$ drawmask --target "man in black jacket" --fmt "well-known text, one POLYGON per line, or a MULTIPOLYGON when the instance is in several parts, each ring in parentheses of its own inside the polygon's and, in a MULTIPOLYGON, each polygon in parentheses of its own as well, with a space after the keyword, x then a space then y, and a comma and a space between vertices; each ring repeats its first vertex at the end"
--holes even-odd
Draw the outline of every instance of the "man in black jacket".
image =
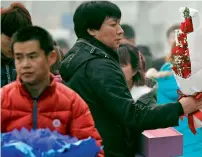
POLYGON ((31 17, 28 11, 24 6, 22 3, 17 2, 13 2, 8 8, 1 8, 1 87, 2 87, 16 79, 16 73, 14 63, 13 54, 12 54, 10 46, 11 40, 12 35, 18 30, 24 27, 32 25, 32 22, 31 17))
POLYGON ((198 109, 202 103, 196 102, 192 97, 187 97, 180 100, 180 102, 154 107, 155 105, 147 97, 134 101, 126 84, 124 76, 119 64, 119 59, 116 50, 119 46, 123 34, 123 30, 120 26, 121 12, 119 8, 114 4, 108 1, 92 1, 83 3, 76 9, 73 20, 75 32, 78 38, 77 42, 69 52, 61 63, 59 71, 63 79, 69 87, 76 91, 88 104, 94 118, 96 126, 103 139, 104 149, 106 157, 130 157, 134 156, 133 140, 131 132, 138 130, 142 130, 168 127, 178 125, 179 116, 185 113, 190 113, 198 109))

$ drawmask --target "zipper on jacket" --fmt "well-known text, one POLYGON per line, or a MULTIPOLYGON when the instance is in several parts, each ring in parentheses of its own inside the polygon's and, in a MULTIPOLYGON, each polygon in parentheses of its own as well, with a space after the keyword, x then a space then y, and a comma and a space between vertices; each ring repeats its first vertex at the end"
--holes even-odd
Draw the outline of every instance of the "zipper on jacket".
POLYGON ((7 80, 9 84, 11 81, 11 77, 9 69, 9 65, 6 65, 6 70, 7 80))
POLYGON ((33 99, 33 105, 32 118, 33 129, 37 129, 37 99, 33 99))

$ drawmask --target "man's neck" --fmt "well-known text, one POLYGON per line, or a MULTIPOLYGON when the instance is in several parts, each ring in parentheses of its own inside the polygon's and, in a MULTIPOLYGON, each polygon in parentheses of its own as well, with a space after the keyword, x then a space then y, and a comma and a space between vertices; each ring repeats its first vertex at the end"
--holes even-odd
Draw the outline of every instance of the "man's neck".
POLYGON ((44 91, 50 84, 50 77, 49 77, 45 79, 44 80, 37 84, 24 84, 25 88, 27 89, 31 96, 33 98, 37 99, 44 91))

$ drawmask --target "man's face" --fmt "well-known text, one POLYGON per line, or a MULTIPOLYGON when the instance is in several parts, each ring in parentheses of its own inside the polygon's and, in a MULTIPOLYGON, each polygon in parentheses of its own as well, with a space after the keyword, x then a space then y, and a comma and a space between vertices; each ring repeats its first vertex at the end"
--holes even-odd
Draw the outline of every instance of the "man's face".
POLYGON ((54 52, 52 52, 47 56, 46 56, 44 51, 40 48, 40 45, 38 41, 36 40, 29 40, 31 41, 21 42, 16 42, 13 47, 15 62, 16 69, 17 73, 20 77, 23 83, 33 85, 35 85, 43 81, 48 76, 50 71, 50 67, 54 62, 56 59, 56 55, 53 55, 54 52))
POLYGON ((10 46, 11 42, 11 38, 4 34, 1 34, 1 51, 6 57, 10 58, 14 57, 13 56, 10 46))
POLYGON ((94 32, 93 36, 97 39, 103 43, 107 46, 113 49, 115 49, 119 48, 120 43, 123 36, 123 31, 120 25, 120 19, 108 18, 106 18, 103 23, 100 29, 98 30, 94 30, 94 32))

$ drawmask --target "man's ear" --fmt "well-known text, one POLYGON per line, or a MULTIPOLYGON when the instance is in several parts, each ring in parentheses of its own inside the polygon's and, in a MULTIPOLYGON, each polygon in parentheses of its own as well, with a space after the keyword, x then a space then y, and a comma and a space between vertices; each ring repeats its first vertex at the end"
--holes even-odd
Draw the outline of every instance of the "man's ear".
POLYGON ((56 63, 57 59, 57 54, 55 50, 54 50, 51 52, 50 53, 48 57, 48 61, 50 66, 51 66, 56 63))
POLYGON ((95 36, 96 34, 96 30, 92 29, 87 29, 87 31, 91 36, 95 36))

